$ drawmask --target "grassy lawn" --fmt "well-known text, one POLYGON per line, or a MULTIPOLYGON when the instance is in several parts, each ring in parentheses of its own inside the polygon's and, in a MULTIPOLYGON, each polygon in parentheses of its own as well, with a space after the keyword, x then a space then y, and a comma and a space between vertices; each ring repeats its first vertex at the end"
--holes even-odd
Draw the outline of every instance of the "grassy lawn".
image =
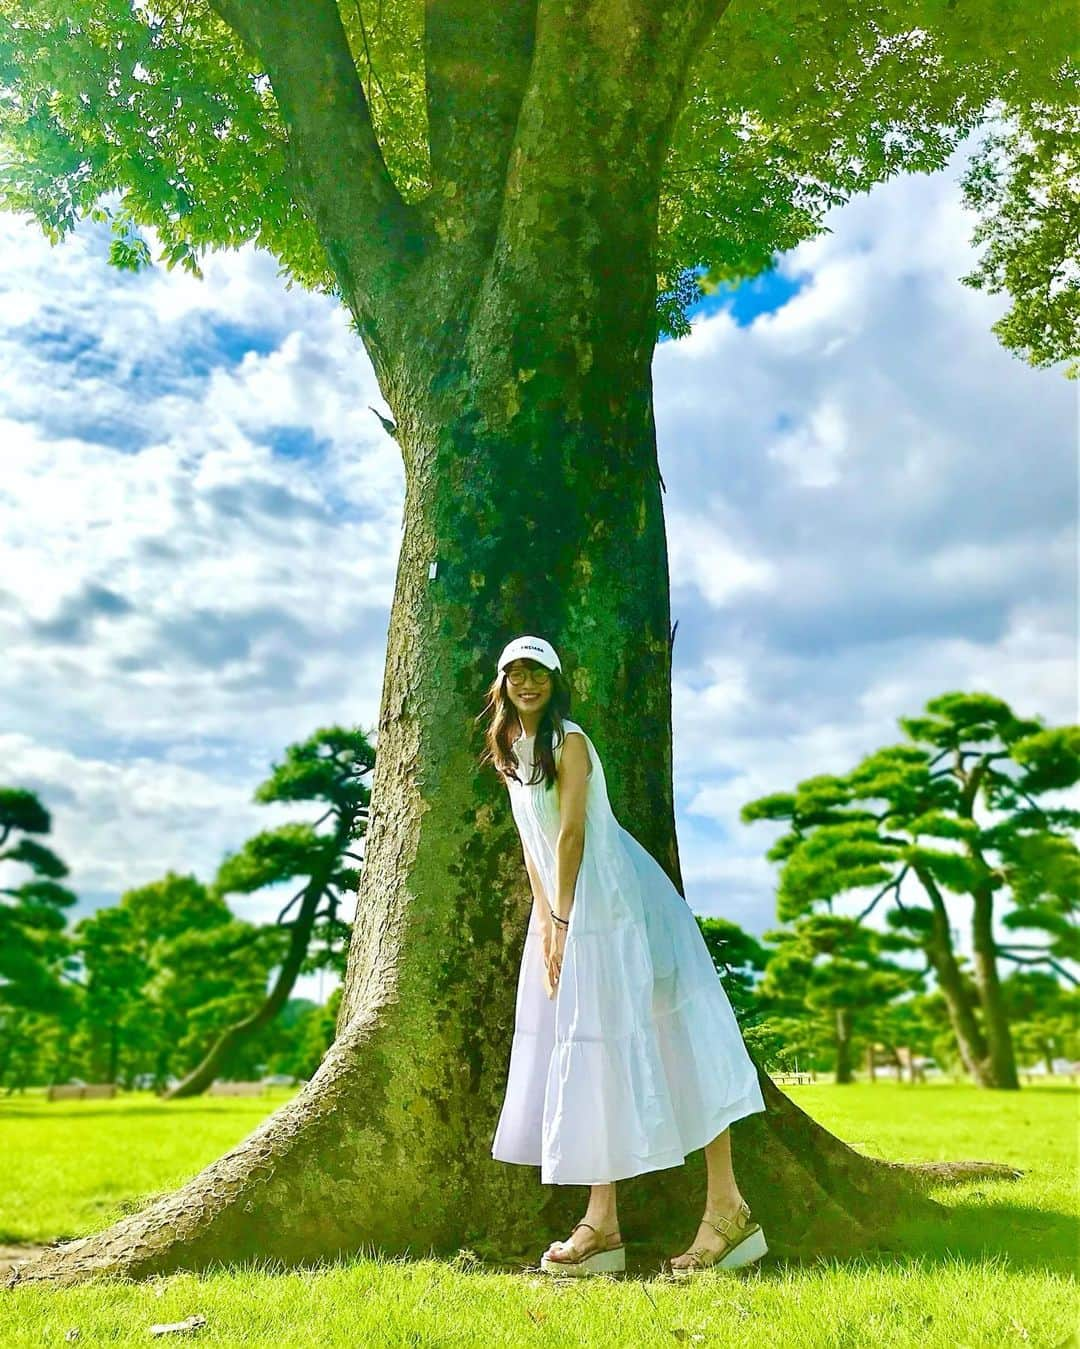
POLYGON ((114 1100, 48 1103, 41 1092, 20 1097, 0 1097, 0 1156, 11 1160, 12 1179, 0 1195, 0 1242, 42 1242, 82 1235, 104 1228, 127 1211, 126 1204, 149 1194, 174 1189, 251 1132, 262 1119, 295 1093, 293 1088, 269 1089, 263 1098, 202 1098, 166 1103, 151 1093, 127 1093, 114 1100))
MULTIPOLYGON (((205 1276, 178 1274, 136 1285, 114 1280, 68 1289, 14 1288, 0 1299, 0 1345, 62 1344, 73 1328, 81 1345, 153 1340, 149 1326, 206 1317, 189 1335, 206 1344, 355 1346, 624 1345, 668 1344, 801 1346, 1064 1346, 1077 1325, 1078 1091, 1053 1082, 1024 1087, 1020 1093, 989 1093, 946 1083, 913 1087, 884 1082, 842 1088, 824 1085, 788 1089, 800 1105, 839 1136, 872 1156, 908 1159, 979 1159, 1013 1163, 1026 1171, 1022 1180, 934 1191, 956 1213, 953 1222, 927 1231, 918 1255, 757 1267, 743 1275, 712 1274, 686 1287, 656 1277, 556 1283, 539 1274, 493 1272, 463 1256, 455 1261, 362 1258, 294 1273, 249 1265, 205 1276)), ((141 1196, 173 1188, 228 1148, 290 1094, 280 1090, 261 1101, 223 1098, 165 1104, 146 1094, 109 1102, 47 1104, 41 1097, 0 1099, 0 1151, 6 1179, 0 1197, 0 1241, 27 1242, 77 1235, 105 1226, 141 1196)), ((537 1233, 538 1252, 555 1233, 537 1233)))

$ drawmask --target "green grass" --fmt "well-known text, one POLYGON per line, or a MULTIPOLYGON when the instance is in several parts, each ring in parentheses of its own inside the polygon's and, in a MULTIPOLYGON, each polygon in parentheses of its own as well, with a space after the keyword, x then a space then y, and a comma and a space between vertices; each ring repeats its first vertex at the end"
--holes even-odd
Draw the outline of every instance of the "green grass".
POLYGON ((0 1157, 13 1160, 11 1181, 0 1195, 0 1242, 42 1242, 81 1235, 104 1228, 127 1211, 128 1204, 150 1194, 176 1188, 251 1132, 260 1121, 295 1093, 292 1088, 276 1088, 261 1098, 206 1097, 167 1103, 148 1092, 124 1094, 115 1100, 48 1102, 40 1091, 21 1097, 0 1097, 0 1157))
MULTIPOLYGON (((359 1258, 296 1272, 252 1263, 198 1276, 184 1273, 135 1284, 113 1279, 67 1289, 16 1286, 0 1299, 0 1345, 62 1344, 72 1328, 80 1345, 150 1341, 149 1326, 203 1315, 207 1322, 190 1335, 214 1345, 420 1346, 701 1344, 818 1347, 1064 1345, 1077 1324, 1077 1090, 1058 1084, 1027 1086, 1019 1093, 990 1093, 948 1083, 911 1087, 886 1082, 842 1088, 826 1085, 788 1089, 797 1102, 839 1136, 873 1156, 913 1159, 980 1159, 1014 1163, 1026 1172, 1020 1182, 995 1182, 933 1191, 956 1215, 925 1233, 918 1255, 757 1267, 740 1277, 714 1273, 687 1287, 659 1278, 556 1283, 539 1274, 491 1272, 464 1255, 456 1261, 359 1258)), ((263 1101, 221 1099, 165 1104, 147 1095, 105 1102, 49 1105, 39 1098, 0 1100, 0 1152, 7 1172, 0 1200, 0 1232, 7 1241, 47 1240, 102 1228, 143 1195, 171 1189, 226 1150, 290 1093, 286 1090, 263 1101)), ((557 1233, 538 1233, 538 1248, 557 1233)))

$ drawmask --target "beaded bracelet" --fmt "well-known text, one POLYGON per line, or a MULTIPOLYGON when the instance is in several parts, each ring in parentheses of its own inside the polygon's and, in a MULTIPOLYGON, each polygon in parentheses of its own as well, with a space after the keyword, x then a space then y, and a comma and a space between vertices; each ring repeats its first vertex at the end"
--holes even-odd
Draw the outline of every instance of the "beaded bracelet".
POLYGON ((553 908, 549 905, 549 911, 554 922, 564 927, 568 927, 570 921, 561 917, 555 912, 553 908))

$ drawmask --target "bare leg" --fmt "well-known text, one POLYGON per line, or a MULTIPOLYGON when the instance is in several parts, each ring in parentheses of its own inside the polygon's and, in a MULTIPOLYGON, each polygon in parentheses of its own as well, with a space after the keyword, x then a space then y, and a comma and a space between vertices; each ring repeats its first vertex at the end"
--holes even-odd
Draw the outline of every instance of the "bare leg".
POLYGON ((707 1168, 707 1183, 706 1212, 711 1216, 718 1212, 729 1217, 729 1211, 737 1208, 743 1198, 736 1182, 732 1165, 730 1128, 727 1128, 706 1146, 705 1153, 707 1168))
MULTIPOLYGON (((587 1209, 582 1221, 589 1223, 591 1227, 579 1227, 572 1237, 574 1249, 582 1255, 614 1246, 621 1243, 617 1213, 616 1182, 591 1186, 587 1209)), ((557 1241, 550 1244, 546 1253, 551 1259, 558 1260, 566 1243, 557 1241)))
MULTIPOLYGON (((707 1168, 707 1194, 705 1208, 705 1216, 715 1221, 718 1216, 733 1218, 743 1199, 732 1169, 730 1127, 715 1137, 704 1149, 707 1168)), ((725 1239, 703 1220, 690 1247, 721 1251, 727 1246, 725 1239)), ((670 1261, 671 1265, 677 1267, 691 1263, 688 1251, 670 1261)))

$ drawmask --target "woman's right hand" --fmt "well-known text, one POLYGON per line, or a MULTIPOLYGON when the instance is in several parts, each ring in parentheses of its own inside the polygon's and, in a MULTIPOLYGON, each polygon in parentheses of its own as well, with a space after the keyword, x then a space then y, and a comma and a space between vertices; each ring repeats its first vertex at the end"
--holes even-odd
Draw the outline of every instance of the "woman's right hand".
POLYGON ((542 932, 542 962, 541 975, 545 991, 549 999, 554 997, 556 989, 550 978, 550 958, 554 945, 554 925, 551 921, 543 925, 542 932))

